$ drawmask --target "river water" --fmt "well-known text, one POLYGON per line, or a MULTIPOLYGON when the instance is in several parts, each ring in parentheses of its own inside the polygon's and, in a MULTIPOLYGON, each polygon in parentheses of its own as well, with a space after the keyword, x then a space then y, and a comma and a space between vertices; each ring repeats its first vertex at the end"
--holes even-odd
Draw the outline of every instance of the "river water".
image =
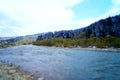
POLYGON ((1 49, 0 50, 0 60, 10 64, 13 64, 20 67, 24 70, 36 76, 37 77, 42 77, 46 80, 120 80, 120 53, 118 52, 108 52, 88 50, 84 50, 65 48, 47 47, 40 46, 26 45, 20 45, 22 46, 17 46, 1 49))

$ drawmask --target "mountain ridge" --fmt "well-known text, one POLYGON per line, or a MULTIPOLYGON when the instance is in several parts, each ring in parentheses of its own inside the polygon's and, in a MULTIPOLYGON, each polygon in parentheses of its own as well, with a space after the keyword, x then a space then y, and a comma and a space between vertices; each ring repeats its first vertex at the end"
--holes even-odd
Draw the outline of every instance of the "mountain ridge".
POLYGON ((109 17, 104 19, 100 19, 100 20, 93 23, 88 26, 86 26, 86 27, 73 30, 63 30, 52 32, 41 33, 33 35, 21 36, 14 37, 10 38, 0 38, 0 42, 1 44, 5 44, 11 42, 24 41, 29 40, 33 41, 40 40, 49 39, 62 37, 62 38, 77 39, 83 38, 96 37, 100 37, 111 36, 120 37, 120 15, 116 15, 116 16, 109 17))
POLYGON ((53 32, 55 33, 51 32, 45 33, 38 36, 38 40, 48 39, 53 38, 61 37, 66 38, 75 39, 76 36, 80 34, 81 34, 81 37, 79 35, 79 38, 84 37, 85 38, 89 38, 91 35, 95 37, 98 37, 103 36, 101 37, 109 36, 113 36, 120 37, 120 15, 115 15, 117 16, 109 17, 104 19, 100 19, 99 21, 93 23, 86 27, 78 29, 72 30, 64 30, 53 32), (80 33, 84 33, 83 35, 80 33))

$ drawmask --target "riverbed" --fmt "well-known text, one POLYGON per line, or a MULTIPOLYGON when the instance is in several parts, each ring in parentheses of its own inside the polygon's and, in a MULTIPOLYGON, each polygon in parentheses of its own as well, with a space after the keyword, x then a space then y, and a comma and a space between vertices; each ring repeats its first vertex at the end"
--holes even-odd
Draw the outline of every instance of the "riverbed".
POLYGON ((9 64, 12 64, 18 66, 25 71, 26 71, 31 74, 38 78, 41 77, 45 79, 43 80, 120 80, 120 52, 109 52, 103 51, 87 50, 83 50, 66 48, 48 47, 39 46, 27 45, 19 45, 21 46, 7 47, 9 48, 0 49, 0 60, 5 62, 9 64))

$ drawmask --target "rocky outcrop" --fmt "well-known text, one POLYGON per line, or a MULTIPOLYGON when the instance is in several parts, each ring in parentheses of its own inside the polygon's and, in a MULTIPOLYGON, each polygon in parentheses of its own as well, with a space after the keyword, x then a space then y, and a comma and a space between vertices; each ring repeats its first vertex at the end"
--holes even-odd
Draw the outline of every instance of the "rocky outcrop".
POLYGON ((39 34, 41 35, 37 38, 41 40, 45 39, 49 39, 54 37, 54 34, 51 32, 47 32, 49 33, 45 33, 39 34))
POLYGON ((33 35, 22 36, 11 38, 5 39, 7 38, 2 39, 4 38, 0 38, 0 44, 3 44, 11 42, 21 41, 30 40, 32 41, 41 40, 55 38, 60 37, 65 38, 76 39, 77 36, 77 39, 82 38, 88 38, 92 36, 97 37, 103 36, 101 37, 109 36, 113 36, 120 37, 120 15, 116 15, 118 16, 111 17, 105 18, 107 19, 102 19, 84 28, 72 30, 64 30, 53 32, 42 33, 33 35))
POLYGON ((104 36, 102 37, 107 36, 115 36, 120 37, 120 15, 113 17, 109 17, 105 19, 103 19, 90 25, 91 26, 86 27, 86 31, 90 33, 87 34, 94 34, 95 37, 104 36))
POLYGON ((84 29, 77 29, 75 30, 64 30, 53 32, 44 33, 39 35, 37 40, 49 39, 54 38, 62 37, 63 38, 67 38, 74 39, 75 37, 75 35, 77 35, 81 33, 84 29))
POLYGON ((109 36, 113 36, 120 37, 120 15, 116 15, 118 16, 111 17, 105 18, 107 19, 102 19, 84 28, 73 30, 64 30, 55 32, 51 32, 45 33, 39 35, 37 40, 40 40, 47 39, 60 37, 65 38, 75 39, 77 35, 80 39, 82 37, 80 37, 81 35, 87 38, 91 37, 91 35, 95 37, 98 37, 103 36, 101 37, 109 36), (84 33, 84 35, 83 35, 80 33, 84 33))

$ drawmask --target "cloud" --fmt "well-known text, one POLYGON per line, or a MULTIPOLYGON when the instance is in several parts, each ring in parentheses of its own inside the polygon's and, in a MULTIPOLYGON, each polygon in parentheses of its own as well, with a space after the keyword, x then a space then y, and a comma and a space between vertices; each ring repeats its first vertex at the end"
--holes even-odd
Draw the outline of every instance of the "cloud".
POLYGON ((110 16, 115 16, 116 14, 120 14, 120 0, 111 0, 113 5, 108 11, 105 12, 107 13, 100 15, 102 16, 94 17, 90 17, 83 20, 75 21, 74 25, 75 23, 77 27, 80 28, 80 26, 83 27, 90 25, 90 24, 95 22, 101 19, 104 19, 110 16))
POLYGON ((113 16, 117 14, 120 14, 120 0, 112 0, 113 7, 109 10, 106 14, 113 16))
POLYGON ((120 0, 112 0, 113 6, 111 10, 110 9, 110 13, 114 14, 118 13, 119 15, 120 11, 120 0))
POLYGON ((119 9, 120 1, 118 0, 112 0, 112 1, 114 5, 109 11, 97 18, 92 17, 92 18, 90 17, 83 20, 74 21, 73 18, 75 14, 74 13, 71 8, 78 4, 82 3, 85 0, 0 0, 0 17, 3 17, 1 18, 0 19, 0 36, 13 36, 24 35, 33 34, 50 31, 74 29, 87 26, 91 23, 92 23, 102 18, 105 18, 112 14, 113 15, 120 12, 120 7, 119 9))
POLYGON ((97 18, 95 18, 95 21, 97 21, 101 19, 104 19, 110 16, 114 16, 118 14, 120 14, 120 0, 112 0, 112 5, 113 5, 106 13, 102 15, 97 18))
POLYGON ((112 3, 116 6, 120 6, 120 0, 112 0, 112 3))
MULTIPOLYGON (((11 34, 8 35, 8 34, 5 36, 11 36, 15 34, 17 35, 21 35, 37 33, 49 31, 51 31, 63 29, 68 29, 68 27, 64 27, 62 26, 69 25, 71 21, 72 23, 72 19, 74 15, 74 12, 68 7, 72 7, 77 4, 83 2, 83 0, 0 0, 0 14, 1 12, 5 14, 6 18, 1 20, 0 26, 3 27, 7 27, 5 28, 11 30, 11 34)), ((0 36, 2 36, 1 34, 0 36)))

